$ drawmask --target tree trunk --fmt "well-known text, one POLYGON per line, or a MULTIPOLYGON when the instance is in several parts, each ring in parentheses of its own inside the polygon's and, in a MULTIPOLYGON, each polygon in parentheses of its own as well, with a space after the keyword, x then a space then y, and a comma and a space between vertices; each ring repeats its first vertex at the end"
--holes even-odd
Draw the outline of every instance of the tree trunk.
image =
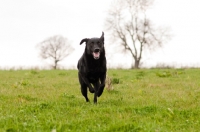
POLYGON ((53 69, 56 69, 58 67, 55 65, 54 64, 53 69))
POLYGON ((131 68, 134 69, 139 69, 140 64, 140 60, 136 59, 134 59, 134 63, 131 68))
POLYGON ((140 61, 141 60, 136 60, 135 63, 135 69, 139 69, 140 61))
POLYGON ((53 69, 57 69, 57 63, 58 61, 56 59, 53 67, 53 69))

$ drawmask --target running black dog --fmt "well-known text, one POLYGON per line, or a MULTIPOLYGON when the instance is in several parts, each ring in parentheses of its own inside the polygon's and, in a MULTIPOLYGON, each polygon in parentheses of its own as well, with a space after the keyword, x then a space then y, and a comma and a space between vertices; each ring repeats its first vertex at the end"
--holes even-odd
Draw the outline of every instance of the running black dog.
POLYGON ((81 40, 80 45, 84 42, 86 43, 85 50, 81 58, 79 59, 77 67, 79 71, 78 73, 79 81, 80 82, 82 95, 85 97, 87 103, 89 100, 87 94, 87 87, 88 87, 90 92, 93 93, 94 93, 94 103, 97 103, 97 96, 100 97, 103 92, 105 86, 106 74, 107 70, 106 63, 105 51, 104 46, 104 34, 102 31, 102 36, 99 38, 90 38, 92 39, 86 38, 81 40))

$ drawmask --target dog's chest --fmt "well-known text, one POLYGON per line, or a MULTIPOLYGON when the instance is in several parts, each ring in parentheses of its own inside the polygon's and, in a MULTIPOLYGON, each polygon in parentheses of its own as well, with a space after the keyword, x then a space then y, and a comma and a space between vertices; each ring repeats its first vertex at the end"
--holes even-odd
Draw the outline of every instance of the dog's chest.
POLYGON ((98 72, 102 71, 103 66, 103 62, 101 61, 90 61, 92 62, 88 63, 88 71, 91 72, 98 72))
POLYGON ((103 67, 89 67, 88 72, 88 76, 94 77, 95 75, 95 77, 98 76, 96 77, 100 76, 100 73, 103 72, 103 67))
POLYGON ((96 72, 90 71, 87 73, 87 77, 89 80, 89 82, 94 82, 98 81, 102 73, 103 72, 96 72))
POLYGON ((92 67, 88 70, 87 75, 87 76, 90 81, 90 82, 94 82, 98 80, 103 73, 103 67, 92 67))

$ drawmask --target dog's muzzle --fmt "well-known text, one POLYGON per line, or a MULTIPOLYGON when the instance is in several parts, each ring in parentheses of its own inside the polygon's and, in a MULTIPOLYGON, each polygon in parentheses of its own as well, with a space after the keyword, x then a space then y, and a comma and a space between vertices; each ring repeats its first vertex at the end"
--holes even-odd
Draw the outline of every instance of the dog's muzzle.
POLYGON ((100 49, 95 49, 92 54, 93 54, 94 59, 99 59, 100 57, 100 49))

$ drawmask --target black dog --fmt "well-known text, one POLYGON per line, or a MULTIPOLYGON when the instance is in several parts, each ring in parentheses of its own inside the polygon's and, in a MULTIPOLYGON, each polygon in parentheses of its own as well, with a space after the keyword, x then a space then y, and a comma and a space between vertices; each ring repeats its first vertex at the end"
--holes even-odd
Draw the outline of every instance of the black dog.
POLYGON ((104 34, 102 31, 102 36, 99 38, 92 38, 90 39, 86 38, 81 40, 80 45, 84 42, 86 42, 85 50, 81 58, 79 59, 77 67, 79 71, 78 73, 79 81, 80 82, 82 95, 85 97, 87 103, 89 100, 87 94, 87 87, 88 87, 90 92, 93 93, 94 93, 94 103, 97 103, 97 96, 100 97, 103 92, 105 86, 106 72, 107 72, 106 61, 104 45, 104 34))

